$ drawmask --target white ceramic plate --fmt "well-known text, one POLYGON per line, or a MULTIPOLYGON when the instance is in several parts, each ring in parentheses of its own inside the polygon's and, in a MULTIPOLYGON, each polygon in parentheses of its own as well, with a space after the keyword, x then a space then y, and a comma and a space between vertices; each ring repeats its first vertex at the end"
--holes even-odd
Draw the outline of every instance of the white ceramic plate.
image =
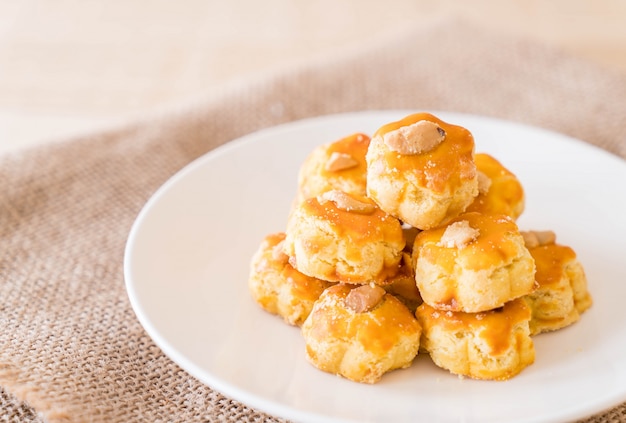
POLYGON ((125 276, 131 304, 147 332, 170 358, 201 381, 232 398, 269 413, 298 421, 411 422, 415 421, 512 422, 551 422, 581 418, 626 401, 626 194, 626 162, 586 143, 547 131, 483 117, 434 112, 448 122, 464 126, 474 134, 477 152, 490 152, 521 179, 527 194, 526 211, 518 222, 521 229, 553 229, 560 243, 574 247, 586 270, 594 304, 578 323, 558 332, 536 336, 536 362, 510 381, 498 382, 461 379, 435 367, 427 356, 419 356, 411 368, 386 374, 376 386, 357 384, 320 371, 305 362, 303 341, 298 329, 261 310, 249 297, 247 283, 250 258, 265 235, 284 230, 288 211, 296 190, 296 173, 305 156, 316 146, 356 132, 371 133, 383 124, 400 118, 411 112, 390 111, 336 115, 297 122, 251 134, 206 154, 174 176, 148 202, 132 227, 125 254, 125 276))

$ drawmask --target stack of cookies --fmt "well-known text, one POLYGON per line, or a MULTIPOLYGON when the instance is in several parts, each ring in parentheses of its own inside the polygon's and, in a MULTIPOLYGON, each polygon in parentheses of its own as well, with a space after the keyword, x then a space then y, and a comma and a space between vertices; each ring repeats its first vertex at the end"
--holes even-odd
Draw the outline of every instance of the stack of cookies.
POLYGON ((249 286, 254 300, 264 309, 301 328, 306 344, 306 358, 317 368, 358 382, 375 383, 389 370, 409 367, 420 350, 428 354, 437 365, 457 375, 480 379, 505 380, 517 374, 534 361, 533 335, 571 325, 591 303, 584 272, 571 248, 557 245, 551 232, 520 232, 515 221, 524 209, 524 192, 518 178, 488 154, 474 154, 474 136, 465 128, 445 122, 429 113, 417 113, 381 127, 371 138, 360 132, 315 148, 300 167, 298 191, 284 231, 266 237, 252 259, 249 286))

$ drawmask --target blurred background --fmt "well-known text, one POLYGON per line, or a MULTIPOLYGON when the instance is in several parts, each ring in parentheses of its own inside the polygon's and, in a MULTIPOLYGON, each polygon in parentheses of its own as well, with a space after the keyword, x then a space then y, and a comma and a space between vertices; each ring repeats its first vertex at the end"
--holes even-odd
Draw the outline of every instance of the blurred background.
POLYGON ((211 93, 233 84, 300 61, 326 54, 413 26, 424 25, 450 15, 459 16, 496 32, 525 36, 556 47, 620 72, 626 72, 626 1, 622 0, 480 0, 466 1, 444 0, 265 0, 261 1, 151 0, 114 1, 76 0, 0 0, 0 154, 34 146, 90 131, 211 93))

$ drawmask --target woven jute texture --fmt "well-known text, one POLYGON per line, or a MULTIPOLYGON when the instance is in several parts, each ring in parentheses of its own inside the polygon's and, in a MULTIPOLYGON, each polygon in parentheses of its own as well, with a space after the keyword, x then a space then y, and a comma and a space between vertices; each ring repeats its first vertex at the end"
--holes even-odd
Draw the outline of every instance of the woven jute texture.
MULTIPOLYGON (((129 230, 140 209, 160 185, 189 162, 213 148, 242 135, 277 124, 318 115, 372 109, 443 110, 493 116, 559 131, 626 157, 626 75, 604 69, 526 40, 494 34, 461 21, 448 19, 425 27, 404 29, 365 46, 360 46, 234 84, 219 93, 209 93, 201 100, 157 113, 112 129, 4 156, 0 161, 0 422, 130 422, 279 421, 206 387, 165 357, 143 330, 129 304, 123 277, 123 253, 129 230)), ((586 421, 626 422, 626 403, 586 421)))

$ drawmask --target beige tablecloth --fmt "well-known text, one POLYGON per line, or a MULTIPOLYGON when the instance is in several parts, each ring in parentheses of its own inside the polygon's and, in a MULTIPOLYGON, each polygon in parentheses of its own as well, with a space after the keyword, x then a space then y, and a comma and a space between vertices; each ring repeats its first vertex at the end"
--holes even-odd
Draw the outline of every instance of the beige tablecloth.
MULTIPOLYGON (((626 77, 531 42, 490 33, 453 19, 405 31, 370 44, 230 87, 222 93, 208 93, 205 100, 153 115, 118 128, 0 158, 0 421, 99 422, 123 422, 274 421, 274 418, 225 397, 197 381, 163 355, 143 330, 130 307, 123 281, 123 251, 130 227, 147 198, 170 176, 198 156, 227 141, 258 129, 302 118, 339 112, 391 108, 458 111, 509 119, 555 130, 587 141, 626 158, 626 77)), ((588 421, 626 421, 626 403, 588 421)))

